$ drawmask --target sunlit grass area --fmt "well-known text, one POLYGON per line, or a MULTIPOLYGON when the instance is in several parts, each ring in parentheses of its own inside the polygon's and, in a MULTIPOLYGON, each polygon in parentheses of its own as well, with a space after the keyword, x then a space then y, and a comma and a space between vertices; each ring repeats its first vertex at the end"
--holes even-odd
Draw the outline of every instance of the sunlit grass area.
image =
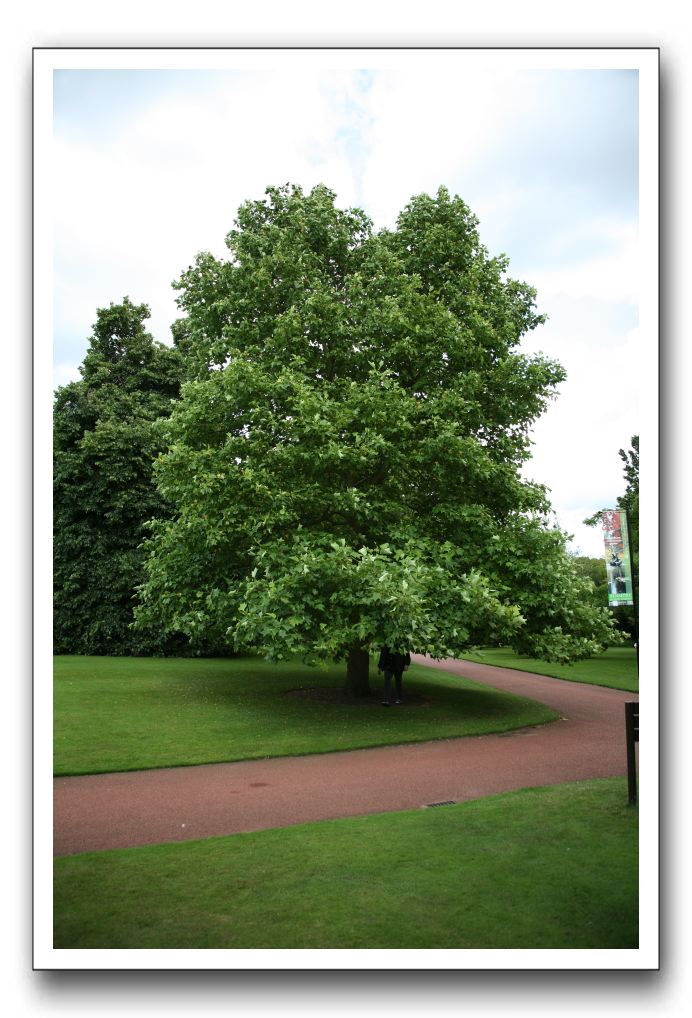
POLYGON ((561 665, 549 663, 539 659, 520 656, 508 648, 487 648, 476 654, 465 655, 465 659, 479 663, 505 667, 568 680, 599 685, 637 693, 639 685, 635 649, 631 647, 611 647, 601 654, 572 665, 561 665))
POLYGON ((513 792, 457 805, 317 823, 205 840, 85 854, 55 859, 55 948, 636 948, 638 944, 638 874, 637 809, 628 807, 625 779, 607 779, 513 792))

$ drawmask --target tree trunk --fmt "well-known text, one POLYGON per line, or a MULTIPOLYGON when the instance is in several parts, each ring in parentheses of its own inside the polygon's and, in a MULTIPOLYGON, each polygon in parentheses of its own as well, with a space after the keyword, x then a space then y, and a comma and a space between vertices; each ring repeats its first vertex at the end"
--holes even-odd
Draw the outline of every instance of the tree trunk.
POLYGON ((349 650, 344 691, 347 695, 355 697, 371 695, 371 691, 369 683, 369 653, 359 646, 353 645, 349 650))

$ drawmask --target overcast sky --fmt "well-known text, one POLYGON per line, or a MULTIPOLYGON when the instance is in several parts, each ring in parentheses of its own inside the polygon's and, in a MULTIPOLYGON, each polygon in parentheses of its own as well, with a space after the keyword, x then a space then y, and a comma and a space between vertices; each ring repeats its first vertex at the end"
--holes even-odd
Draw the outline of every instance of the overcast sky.
POLYGON ((321 181, 336 192, 339 206, 362 206, 378 226, 393 226, 398 212, 414 193, 434 193, 442 183, 463 198, 479 218, 481 239, 492 255, 504 252, 510 257, 510 274, 538 288, 538 308, 550 321, 527 337, 523 349, 557 358, 569 373, 560 397, 534 429, 534 455, 526 475, 549 486, 559 525, 576 536, 573 547, 590 556, 602 554, 601 534, 580 525, 584 517, 614 502, 625 486, 618 452, 640 428, 640 404, 646 393, 642 377, 638 256, 638 72, 625 69, 537 70, 479 66, 461 51, 424 67, 388 68, 374 61, 354 69, 313 68, 299 59, 275 69, 211 70, 59 70, 54 72, 54 134, 51 161, 54 219, 54 385, 77 378, 97 309, 128 296, 151 307, 150 330, 159 341, 170 342, 170 323, 178 316, 171 284, 202 249, 225 256, 224 239, 243 200, 261 198, 266 186, 292 182, 308 189, 321 181))

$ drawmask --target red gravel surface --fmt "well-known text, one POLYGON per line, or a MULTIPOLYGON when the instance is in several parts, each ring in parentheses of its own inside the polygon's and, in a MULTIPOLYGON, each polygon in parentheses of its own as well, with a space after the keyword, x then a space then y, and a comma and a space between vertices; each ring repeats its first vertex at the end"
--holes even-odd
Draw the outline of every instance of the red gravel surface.
POLYGON ((56 855, 226 835, 328 819, 424 807, 442 801, 460 802, 514 789, 626 774, 624 702, 638 698, 631 693, 463 661, 448 660, 437 662, 417 656, 416 661, 548 704, 560 713, 562 721, 509 733, 316 755, 54 779, 54 851, 56 855))

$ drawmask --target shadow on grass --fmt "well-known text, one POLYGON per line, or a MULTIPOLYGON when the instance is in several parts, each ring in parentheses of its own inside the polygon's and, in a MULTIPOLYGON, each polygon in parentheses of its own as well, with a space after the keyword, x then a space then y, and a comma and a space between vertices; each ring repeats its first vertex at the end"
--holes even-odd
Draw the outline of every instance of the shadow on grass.
MULTIPOLYGON (((236 681, 230 686, 221 678, 216 682, 194 687, 181 683, 176 690, 185 703, 213 704, 250 709, 256 717, 264 716, 268 721, 274 716, 304 718, 312 716, 328 719, 371 711, 381 722, 388 713, 382 707, 383 688, 381 683, 371 683, 371 693, 366 696, 353 697, 345 693, 342 682, 334 685, 334 675, 326 675, 321 683, 305 681, 305 674, 287 672, 280 682, 275 681, 269 686, 260 682, 244 691, 238 689, 236 681), (298 678, 304 680, 299 684, 294 684, 298 678)), ((514 722, 519 704, 534 708, 537 702, 485 686, 476 685, 465 679, 457 678, 451 682, 439 681, 429 680, 404 683, 401 704, 395 704, 390 690, 391 707, 397 707, 390 714, 420 710, 441 712, 441 718, 463 717, 467 722, 475 720, 485 723, 489 720, 514 722)))
POLYGON ((208 660, 104 659, 62 661, 56 672, 55 718, 55 773, 62 775, 111 772, 330 752, 495 733, 548 723, 558 715, 542 704, 425 667, 413 666, 404 679, 404 704, 385 708, 381 705, 382 683, 371 676, 372 696, 353 700, 343 695, 344 668, 337 666, 324 670, 289 663, 272 666, 255 660, 208 660))

